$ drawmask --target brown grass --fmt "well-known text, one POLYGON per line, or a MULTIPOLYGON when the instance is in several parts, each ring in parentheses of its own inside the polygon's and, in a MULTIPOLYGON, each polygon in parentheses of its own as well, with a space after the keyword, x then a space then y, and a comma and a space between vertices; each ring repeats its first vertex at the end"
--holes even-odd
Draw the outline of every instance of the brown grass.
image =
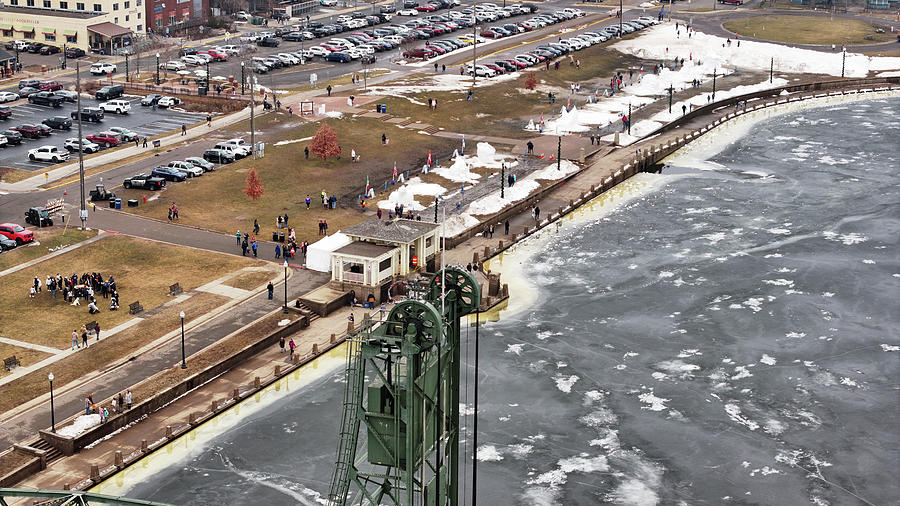
POLYGON ((122 236, 111 236, 65 254, 49 259, 30 268, 7 275, 3 280, 7 289, 0 292, 0 331, 10 338, 63 349, 69 346, 71 332, 87 322, 97 320, 103 329, 109 329, 132 318, 128 313, 128 304, 138 299, 147 311, 169 300, 168 286, 178 281, 186 292, 242 267, 255 264, 252 260, 122 236), (102 298, 98 299, 99 314, 90 315, 83 300, 81 306, 73 307, 64 303, 60 293, 55 300, 45 291, 32 300, 27 292, 34 276, 40 276, 43 282, 47 275, 80 273, 99 272, 106 278, 113 274, 117 282, 121 307, 119 311, 108 311, 108 301, 102 298))
MULTIPOLYGON (((264 158, 259 160, 246 159, 218 169, 214 177, 203 177, 167 187, 161 197, 137 208, 130 208, 128 212, 160 218, 166 217, 168 202, 179 202, 181 222, 234 235, 236 229, 250 230, 254 219, 258 219, 261 226, 260 238, 269 239, 276 222, 276 215, 287 213, 299 239, 313 241, 317 238, 317 224, 320 219, 327 219, 330 233, 345 228, 366 218, 357 204, 357 196, 363 193, 367 175, 376 190, 390 177, 394 161, 401 170, 422 167, 429 149, 444 160, 456 144, 456 140, 435 137, 396 127, 376 119, 355 117, 326 121, 336 132, 344 153, 341 159, 304 159, 303 149, 309 144, 304 142, 278 146, 267 144, 264 158), (258 201, 253 201, 242 192, 249 167, 256 167, 266 191, 258 201), (323 189, 339 197, 338 210, 323 210, 319 195, 323 189), (351 163, 348 156, 352 147, 362 158, 362 163, 351 163), (391 139, 390 146, 381 145, 382 131, 391 139), (309 193, 313 206, 308 211, 303 200, 309 193)), ((285 116, 271 114, 259 119, 258 126, 262 131, 257 138, 268 141, 312 137, 320 124, 285 123, 285 116)), ((122 190, 122 198, 140 198, 142 192, 135 190, 122 190)), ((274 251, 260 251, 261 257, 270 258, 274 251)), ((246 132, 245 124, 234 131, 246 132)))
POLYGON ((39 171, 30 171, 8 167, 0 167, 0 181, 8 183, 15 183, 29 178, 40 173, 39 171))
MULTIPOLYGON (((14 356, 20 361, 21 366, 28 366, 38 362, 50 356, 50 354, 32 349, 1 343, 0 344, 0 359, 3 359, 14 356)), ((0 368, 0 376, 11 374, 3 368, 0 368)))
POLYGON ((16 469, 35 458, 35 457, 16 450, 0 455, 0 476, 3 476, 16 469))
POLYGON ((869 44, 896 40, 896 35, 886 28, 884 33, 875 33, 876 25, 865 21, 847 18, 833 18, 821 16, 781 15, 761 15, 741 18, 724 23, 724 28, 740 35, 778 42, 801 44, 832 45, 830 44, 845 45, 869 44))
POLYGON ((264 271, 252 271, 241 274, 222 283, 225 285, 244 290, 253 290, 258 288, 268 281, 277 277, 277 273, 270 270, 264 271))
POLYGON ((62 226, 52 228, 32 229, 35 236, 35 241, 0 254, 0 271, 35 259, 48 254, 53 250, 78 243, 96 236, 97 230, 82 231, 75 228, 68 228, 62 226))
POLYGON ((207 293, 198 293, 181 303, 167 308, 139 323, 108 338, 89 341, 89 347, 66 357, 47 367, 37 370, 0 387, 0 412, 5 412, 44 393, 47 372, 51 367, 57 380, 61 386, 74 381, 87 374, 122 362, 131 357, 135 349, 180 326, 179 311, 185 311, 187 323, 204 315, 211 310, 227 302, 229 298, 207 293))

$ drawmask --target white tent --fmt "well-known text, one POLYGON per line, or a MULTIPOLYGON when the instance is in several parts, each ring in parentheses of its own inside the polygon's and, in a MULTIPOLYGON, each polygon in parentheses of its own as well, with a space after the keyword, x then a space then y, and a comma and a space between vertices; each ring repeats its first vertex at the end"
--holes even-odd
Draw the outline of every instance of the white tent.
POLYGON ((349 237, 339 231, 308 246, 306 264, 308 269, 324 272, 331 272, 331 252, 336 250, 352 242, 349 237))

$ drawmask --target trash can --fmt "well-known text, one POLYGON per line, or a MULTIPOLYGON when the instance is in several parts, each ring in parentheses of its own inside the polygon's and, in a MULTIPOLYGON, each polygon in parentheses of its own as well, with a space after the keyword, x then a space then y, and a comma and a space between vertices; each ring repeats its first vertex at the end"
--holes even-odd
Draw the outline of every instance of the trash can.
POLYGON ((285 241, 285 233, 280 231, 278 241, 282 243, 286 242, 285 241))
POLYGON ((380 113, 381 111, 381 104, 376 104, 375 107, 375 111, 376 113, 380 113))
POLYGON ((272 241, 274 242, 278 242, 278 233, 277 231, 273 231, 272 236, 272 241))
POLYGON ((206 96, 208 93, 208 87, 202 86, 200 87, 198 87, 198 95, 201 96, 206 96))
POLYGON ((115 199, 110 199, 109 202, 109 208, 114 209, 116 208, 116 204, 115 199))
POLYGON ((387 112, 387 105, 385 104, 381 104, 381 113, 386 114, 387 112))
POLYGON ((115 201, 115 209, 117 210, 121 210, 121 206, 122 202, 121 198, 116 198, 115 201))

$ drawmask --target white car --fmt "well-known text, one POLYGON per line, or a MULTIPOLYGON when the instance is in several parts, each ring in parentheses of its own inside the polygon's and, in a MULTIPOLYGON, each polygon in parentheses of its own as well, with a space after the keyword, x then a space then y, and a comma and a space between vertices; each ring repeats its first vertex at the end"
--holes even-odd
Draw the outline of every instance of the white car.
POLYGON ((473 73, 477 76, 482 77, 493 77, 497 74, 494 70, 482 65, 475 65, 473 70, 472 64, 468 64, 466 67, 466 73, 471 76, 473 73))
POLYGON ((55 146, 46 145, 28 151, 28 158, 32 161, 50 161, 57 164, 58 162, 68 160, 69 156, 69 152, 61 150, 55 146))
POLYGON ((214 59, 211 55, 203 53, 197 53, 195 56, 203 61, 203 65, 204 64, 208 62, 212 62, 214 59))
POLYGON ((324 57, 332 52, 327 49, 320 46, 313 46, 308 49, 310 53, 315 56, 324 57))
POLYGON ((238 46, 234 45, 227 45, 223 46, 217 47, 220 51, 227 53, 225 54, 235 55, 240 53, 240 49, 238 46))
POLYGON ((158 100, 157 105, 158 107, 162 107, 164 108, 178 105, 182 102, 178 98, 169 96, 164 96, 158 100))
POLYGON ((221 144, 228 146, 233 150, 239 152, 243 156, 249 156, 252 150, 251 145, 247 143, 241 138, 234 138, 222 142, 221 144))
POLYGON ((636 19, 642 21, 643 21, 652 25, 654 25, 658 24, 658 20, 655 18, 647 16, 642 16, 636 19))
POLYGON ((417 16, 419 12, 414 9, 403 9, 398 11, 397 10, 397 15, 400 16, 417 16))
MULTIPOLYGON (((82 139, 82 151, 87 154, 94 153, 100 151, 100 146, 86 139, 82 139)), ((68 151, 73 152, 77 152, 78 150, 79 138, 68 138, 65 142, 64 146, 68 151)))
POLYGON ((188 64, 196 66, 203 65, 207 62, 203 59, 195 55, 186 55, 181 57, 181 61, 188 64))
POLYGON ((350 21, 354 18, 351 15, 347 14, 342 14, 337 17, 336 20, 337 23, 345 23, 350 21))
POLYGON ((287 63, 291 65, 296 65, 300 63, 300 59, 291 54, 287 53, 278 53, 276 56, 283 62, 287 63))
POLYGON ((178 71, 186 69, 186 65, 180 61, 169 61, 164 64, 164 69, 171 71, 178 71))
POLYGON ((5 135, 1 134, 0 135, 0 147, 6 147, 8 144, 8 139, 5 135))
POLYGON ((9 92, 0 92, 0 103, 12 102, 19 99, 21 97, 17 93, 9 92))
POLYGON ((104 102, 99 105, 99 108, 106 112, 113 112, 117 114, 127 114, 131 109, 131 103, 127 100, 109 100, 111 101, 104 102))
POLYGON ((96 63, 91 65, 90 69, 90 73, 94 75, 106 75, 115 73, 117 70, 117 66, 109 63, 96 63))

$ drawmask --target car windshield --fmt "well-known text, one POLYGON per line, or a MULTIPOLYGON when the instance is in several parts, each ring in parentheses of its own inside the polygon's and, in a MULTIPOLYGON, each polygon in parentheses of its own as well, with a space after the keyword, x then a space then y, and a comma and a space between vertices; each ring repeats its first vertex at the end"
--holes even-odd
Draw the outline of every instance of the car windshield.
POLYGON ((21 226, 17 225, 13 227, 13 232, 18 233, 25 231, 25 229, 21 226))

